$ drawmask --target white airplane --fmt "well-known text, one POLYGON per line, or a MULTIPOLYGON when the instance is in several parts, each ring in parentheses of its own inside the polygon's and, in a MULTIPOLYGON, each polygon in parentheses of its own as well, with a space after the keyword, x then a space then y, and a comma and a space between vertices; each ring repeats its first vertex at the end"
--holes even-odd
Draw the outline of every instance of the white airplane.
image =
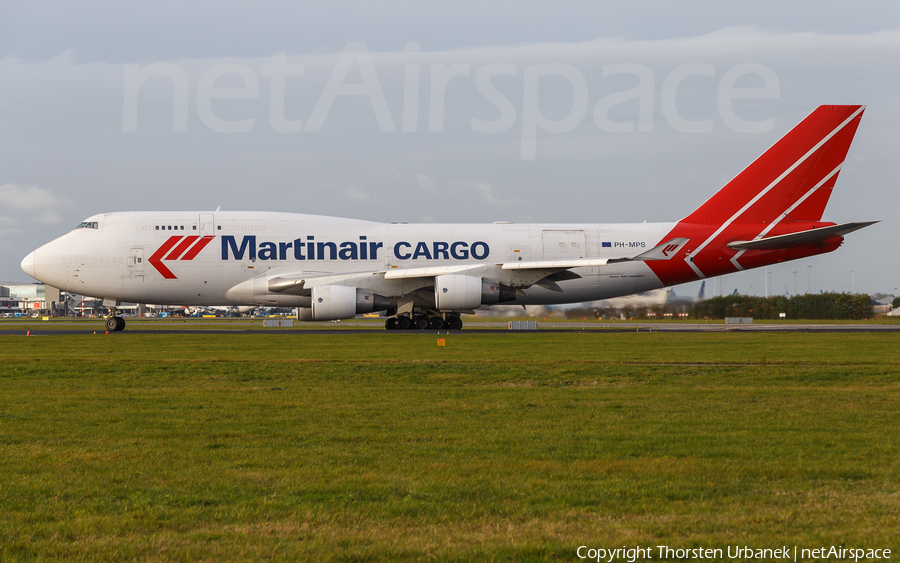
MULTIPOLYGON (((627 224, 393 224, 301 214, 260 212, 116 212, 91 216, 72 231, 30 253, 20 264, 28 275, 66 291, 120 301, 176 305, 298 307, 300 320, 335 320, 375 311, 386 311, 388 329, 461 329, 461 315, 494 304, 522 305, 574 303, 622 296, 830 252, 842 245, 843 236, 875 221, 835 224, 820 220, 864 110, 864 106, 820 106, 695 211, 676 222, 627 224)), ((113 311, 107 319, 108 330, 122 330, 126 322, 113 311)))

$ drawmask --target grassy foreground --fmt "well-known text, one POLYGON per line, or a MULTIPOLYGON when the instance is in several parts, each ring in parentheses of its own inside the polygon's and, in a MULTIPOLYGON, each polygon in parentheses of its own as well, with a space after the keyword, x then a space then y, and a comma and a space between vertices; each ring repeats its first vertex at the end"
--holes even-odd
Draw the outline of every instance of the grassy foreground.
POLYGON ((0 337, 0 560, 5 561, 219 561, 576 560, 577 546, 768 547, 790 545, 900 548, 900 365, 895 334, 451 334, 443 351, 429 334, 302 335, 131 335, 127 333, 106 336, 0 337))

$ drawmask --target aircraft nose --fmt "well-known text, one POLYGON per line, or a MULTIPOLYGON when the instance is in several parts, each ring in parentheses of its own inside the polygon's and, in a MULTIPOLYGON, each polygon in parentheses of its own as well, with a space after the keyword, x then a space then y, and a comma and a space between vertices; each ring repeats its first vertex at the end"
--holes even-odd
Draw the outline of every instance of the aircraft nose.
POLYGON ((21 262, 21 266, 22 270, 30 276, 35 278, 35 252, 30 252, 21 262))

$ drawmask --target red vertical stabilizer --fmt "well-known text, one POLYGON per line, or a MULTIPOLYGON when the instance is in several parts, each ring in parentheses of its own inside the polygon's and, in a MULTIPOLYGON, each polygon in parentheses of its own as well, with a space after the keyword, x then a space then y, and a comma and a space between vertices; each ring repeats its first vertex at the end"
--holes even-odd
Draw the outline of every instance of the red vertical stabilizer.
POLYGON ((680 259, 649 265, 664 283, 679 283, 830 251, 840 246, 840 237, 807 248, 794 248, 781 253, 730 249, 725 245, 736 240, 748 241, 768 236, 787 234, 833 224, 819 223, 865 108, 860 105, 820 106, 696 210, 683 219, 662 241, 675 237, 687 237, 691 240, 681 251, 680 259))

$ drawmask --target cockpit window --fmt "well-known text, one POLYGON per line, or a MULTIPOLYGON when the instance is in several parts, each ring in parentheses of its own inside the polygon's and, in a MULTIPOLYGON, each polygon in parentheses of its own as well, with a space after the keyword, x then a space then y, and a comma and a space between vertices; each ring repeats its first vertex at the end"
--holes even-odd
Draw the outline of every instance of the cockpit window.
POLYGON ((98 222, 82 222, 76 229, 88 228, 91 229, 98 229, 98 222))

